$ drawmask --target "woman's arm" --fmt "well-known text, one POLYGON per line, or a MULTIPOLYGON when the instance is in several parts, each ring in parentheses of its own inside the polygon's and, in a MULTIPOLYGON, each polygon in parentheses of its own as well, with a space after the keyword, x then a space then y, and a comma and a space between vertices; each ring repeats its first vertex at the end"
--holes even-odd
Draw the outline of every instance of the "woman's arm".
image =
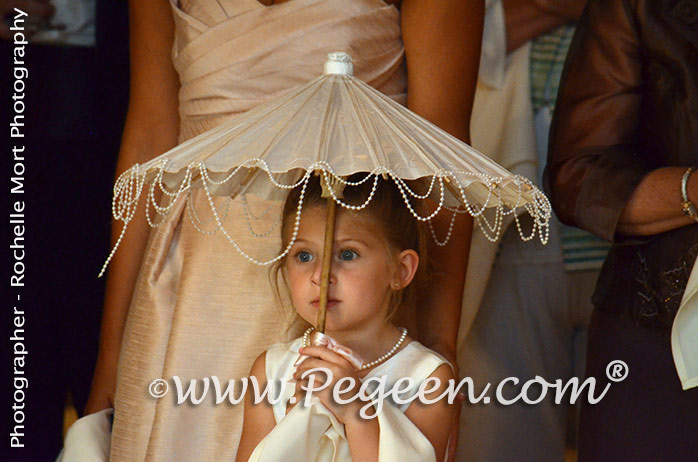
MULTIPOLYGON (((179 86, 179 80, 170 58, 174 34, 174 24, 168 0, 144 1, 132 0, 129 5, 130 51, 131 72, 129 106, 117 166, 117 176, 135 163, 142 163, 168 150, 177 144, 179 125, 177 97, 179 86)), ((99 352, 90 395, 85 412, 91 413, 113 406, 117 365, 125 322, 131 298, 149 234, 149 229, 144 216, 143 198, 139 207, 109 267, 103 313, 99 352)), ((122 224, 112 221, 112 246, 121 231, 122 224)))
MULTIPOLYGON (((478 73, 484 18, 484 0, 403 0, 401 7, 402 33, 406 54, 408 81, 408 108, 465 142, 470 142, 470 119, 478 73)), ((437 246, 432 239, 428 239, 428 251, 435 270, 429 292, 419 300, 417 309, 418 337, 422 343, 444 355, 452 364, 456 364, 457 339, 468 258, 473 227, 473 218, 464 214, 457 217, 449 243, 443 247, 437 246)), ((435 231, 442 240, 448 232, 450 221, 449 213, 440 213, 432 222, 435 231)), ((457 443, 459 412, 457 412, 450 428, 452 441, 449 460, 453 460, 457 443)))
MULTIPOLYGON (((632 8, 622 1, 591 2, 577 30, 563 77, 552 127, 546 182, 556 211, 561 220, 588 230, 609 240, 617 233, 625 235, 652 235, 695 223, 691 218, 684 216, 681 206, 680 183, 686 167, 668 167, 655 169, 642 156, 638 146, 643 94, 643 76, 640 58, 641 52, 632 8)), ((698 201, 698 178, 692 177, 688 185, 689 199, 698 201)))
POLYGON ((502 0, 504 10, 507 46, 507 52, 513 51, 533 39, 543 34, 579 18, 586 4, 586 0, 551 1, 547 0, 502 0))
MULTIPOLYGON (((609 240, 613 240, 621 215, 638 185, 651 169, 637 151, 643 93, 641 54, 631 10, 623 1, 590 2, 578 25, 575 36, 571 45, 561 83, 550 134, 550 142, 544 182, 557 215, 564 223, 580 227, 609 240)), ((676 196, 676 208, 680 207, 676 196)))
MULTIPOLYGON (((633 192, 629 199, 620 216, 616 231, 621 234, 636 236, 646 236, 660 233, 688 225, 695 224, 695 220, 684 215, 681 205, 681 181, 687 167, 665 167, 654 170, 644 177, 633 192)), ((687 196, 694 204, 698 204, 698 173, 693 173, 687 184, 687 196)))
MULTIPOLYGON (((245 393, 243 429, 240 442, 236 458, 236 462, 247 462, 255 448, 262 440, 266 435, 270 433, 276 424, 272 409, 268 402, 264 399, 261 403, 254 404, 253 393, 245 393)), ((259 355, 253 364, 250 373, 250 380, 256 380, 262 390, 266 388, 266 352, 259 355)))
POLYGON ((560 17, 564 17, 571 21, 579 19, 586 5, 587 0, 523 0, 534 5, 543 12, 560 17))
MULTIPOLYGON (((403 0, 401 9, 402 21, 402 34, 406 53, 408 80, 408 108, 468 143, 470 136, 469 129, 479 61, 484 13, 484 0, 403 0)), ((418 310, 419 340, 444 355, 455 365, 456 343, 473 220, 461 214, 454 228, 452 238, 446 247, 438 247, 429 239, 431 260, 442 270, 435 274, 429 294, 420 300, 418 310)), ((434 225, 437 235, 443 237, 447 234, 450 219, 449 213, 440 213, 434 225)))

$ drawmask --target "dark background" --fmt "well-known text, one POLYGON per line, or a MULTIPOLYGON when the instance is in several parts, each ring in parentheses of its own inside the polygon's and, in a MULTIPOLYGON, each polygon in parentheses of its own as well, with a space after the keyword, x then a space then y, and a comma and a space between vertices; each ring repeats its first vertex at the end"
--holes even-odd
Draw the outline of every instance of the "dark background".
POLYGON ((97 349, 105 280, 96 277, 108 254, 113 177, 128 96, 128 56, 127 1, 97 0, 97 42, 95 48, 45 45, 29 45, 25 59, 29 74, 25 91, 25 138, 9 139, 9 125, 13 112, 11 99, 13 79, 12 43, 0 42, 0 146, 3 154, 2 249, 3 312, 2 319, 2 404, 2 461, 53 461, 62 447, 62 428, 66 399, 69 394, 81 414, 88 395, 97 349), (12 348, 13 310, 18 292, 23 297, 18 307, 25 311, 25 344, 29 352, 25 359, 30 388, 25 390, 24 449, 11 449, 9 436, 13 425, 12 348), (10 277, 14 261, 9 248, 13 238, 9 217, 14 200, 25 200, 25 288, 10 288, 10 277), (11 146, 25 144, 25 194, 11 194, 12 158, 11 146))

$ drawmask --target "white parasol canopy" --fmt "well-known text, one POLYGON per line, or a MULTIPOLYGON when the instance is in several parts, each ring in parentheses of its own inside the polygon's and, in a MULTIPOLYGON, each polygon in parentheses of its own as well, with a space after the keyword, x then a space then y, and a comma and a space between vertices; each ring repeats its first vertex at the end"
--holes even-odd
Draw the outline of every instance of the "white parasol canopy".
MULTIPOLYGON (((182 144, 142 165, 136 164, 118 178, 114 190, 113 210, 115 219, 124 221, 123 234, 134 213, 145 184, 150 184, 146 207, 164 216, 181 195, 192 188, 204 188, 209 197, 251 194, 266 199, 283 199, 289 189, 306 181, 313 172, 320 172, 328 183, 339 182, 357 172, 367 172, 366 181, 376 182, 378 176, 393 179, 403 193, 405 202, 417 219, 427 222, 445 208, 454 214, 467 212, 476 218, 484 233, 493 241, 499 236, 503 216, 524 208, 533 218, 533 230, 525 237, 519 226, 522 239, 528 240, 538 234, 542 242, 546 243, 551 212, 549 201, 527 178, 512 174, 476 150, 352 76, 351 58, 346 53, 330 53, 324 75, 299 88, 289 91, 286 95, 248 111, 182 144), (419 215, 411 205, 416 201, 428 197, 437 205, 436 210, 425 216, 419 215), (165 203, 156 203, 156 191, 160 191, 165 203)), ((270 263, 284 257, 285 251, 273 259, 261 262, 246 254, 226 232, 213 201, 209 200, 218 227, 238 250, 250 260, 260 264, 270 263)), ((105 268, 119 244, 120 238, 105 264, 105 268)), ((335 202, 347 207, 337 196, 335 202)))

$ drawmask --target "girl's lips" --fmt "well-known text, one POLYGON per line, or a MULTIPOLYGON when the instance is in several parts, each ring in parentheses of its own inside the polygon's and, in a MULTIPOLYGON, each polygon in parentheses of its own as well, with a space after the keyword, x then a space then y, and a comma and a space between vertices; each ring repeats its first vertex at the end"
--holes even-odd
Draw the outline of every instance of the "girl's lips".
MULTIPOLYGON (((329 308, 334 306, 338 304, 340 300, 334 299, 328 299, 327 306, 329 308)), ((318 299, 311 301, 311 305, 315 308, 319 308, 320 303, 318 299)))

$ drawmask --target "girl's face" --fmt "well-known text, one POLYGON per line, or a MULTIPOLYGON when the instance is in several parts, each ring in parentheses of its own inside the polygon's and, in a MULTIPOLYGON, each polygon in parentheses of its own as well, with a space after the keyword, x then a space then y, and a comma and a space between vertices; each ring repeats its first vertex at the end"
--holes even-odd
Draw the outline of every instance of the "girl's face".
MULTIPOLYGON (((370 220, 342 210, 338 210, 335 228, 334 253, 331 267, 326 326, 326 332, 355 330, 360 331, 373 324, 384 324, 387 318, 391 291, 408 285, 414 274, 402 263, 402 259, 418 262, 417 253, 411 250, 389 253, 380 226, 372 224, 370 220)), ((300 316, 310 324, 316 325, 319 307, 322 259, 326 211, 324 207, 314 206, 303 210, 298 236, 286 259, 285 267, 293 305, 300 316)))

